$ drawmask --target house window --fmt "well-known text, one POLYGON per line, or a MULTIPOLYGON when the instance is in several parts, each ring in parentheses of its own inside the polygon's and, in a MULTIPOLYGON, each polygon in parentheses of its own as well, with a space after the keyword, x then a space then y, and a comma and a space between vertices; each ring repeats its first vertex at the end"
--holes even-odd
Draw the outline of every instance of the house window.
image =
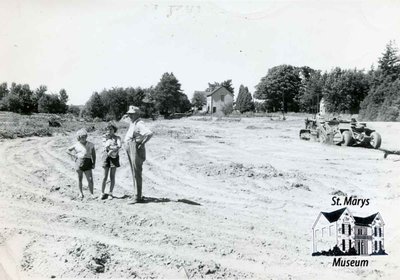
POLYGON ((213 113, 216 113, 216 107, 213 107, 213 113))
POLYGON ((346 225, 342 224, 342 234, 345 234, 345 226, 346 225))
POLYGON ((378 251, 378 243, 376 240, 374 243, 375 247, 375 251, 378 251))
POLYGON ((329 228, 329 236, 332 236, 334 231, 333 226, 332 224, 329 228))
POLYGON ((345 241, 346 240, 342 239, 342 251, 345 252, 345 241))
POLYGON ((350 239, 349 242, 349 250, 352 246, 352 243, 350 239))
POLYGON ((379 237, 382 237, 382 230, 383 229, 379 228, 379 237))
POLYGON ((224 102, 225 96, 223 95, 221 95, 221 101, 224 102))
POLYGON ((349 235, 351 235, 351 225, 349 223, 348 227, 349 235))
POLYGON ((358 235, 362 235, 362 229, 358 229, 358 235))
POLYGON ((315 237, 317 238, 319 234, 319 230, 315 230, 315 237))
POLYGON ((375 226, 374 231, 374 236, 377 237, 377 228, 375 226))
POLYGON ((379 246, 380 250, 383 250, 382 246, 382 242, 380 240, 379 242, 379 246))

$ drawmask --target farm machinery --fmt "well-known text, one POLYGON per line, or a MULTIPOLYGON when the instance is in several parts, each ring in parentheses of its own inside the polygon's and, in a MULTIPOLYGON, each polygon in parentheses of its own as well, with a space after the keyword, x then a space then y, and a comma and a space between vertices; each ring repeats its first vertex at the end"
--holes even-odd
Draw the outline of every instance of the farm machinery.
POLYGON ((354 119, 351 119, 351 121, 339 120, 335 118, 325 121, 323 117, 318 115, 313 119, 305 119, 305 129, 301 129, 299 135, 302 140, 314 140, 325 143, 348 146, 361 146, 370 148, 379 149, 382 141, 381 136, 378 132, 367 127, 366 123, 358 122, 354 119))

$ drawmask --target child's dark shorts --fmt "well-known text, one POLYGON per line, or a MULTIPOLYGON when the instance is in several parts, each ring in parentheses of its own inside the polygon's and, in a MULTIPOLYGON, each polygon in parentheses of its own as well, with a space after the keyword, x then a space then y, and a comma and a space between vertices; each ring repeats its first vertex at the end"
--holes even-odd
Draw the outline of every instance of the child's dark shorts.
POLYGON ((103 161, 103 165, 102 163, 103 168, 113 168, 120 167, 119 156, 118 156, 114 158, 113 158, 109 156, 107 156, 103 161))
POLYGON ((76 161, 76 170, 79 171, 87 171, 93 169, 93 163, 91 159, 92 158, 78 158, 76 161))

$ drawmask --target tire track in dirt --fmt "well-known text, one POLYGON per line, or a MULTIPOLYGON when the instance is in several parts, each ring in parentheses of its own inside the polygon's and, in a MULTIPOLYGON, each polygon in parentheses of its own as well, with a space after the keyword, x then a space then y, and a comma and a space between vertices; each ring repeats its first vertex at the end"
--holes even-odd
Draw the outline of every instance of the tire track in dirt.
MULTIPOLYGON (((29 273, 38 273, 42 267, 56 267, 57 276, 75 277, 79 276, 112 278, 121 277, 132 277, 126 269, 131 266, 139 277, 155 278, 165 277, 164 270, 185 266, 192 276, 218 278, 230 276, 236 278, 282 279, 293 277, 293 271, 282 277, 281 270, 292 271, 294 265, 303 271, 299 278, 307 279, 307 275, 315 275, 315 259, 303 257, 309 255, 309 226, 318 212, 331 191, 328 180, 340 180, 332 177, 333 172, 342 172, 344 167, 333 165, 332 172, 327 172, 326 183, 318 190, 318 180, 310 180, 310 177, 320 176, 325 170, 312 171, 303 169, 320 165, 328 170, 331 166, 322 156, 300 165, 301 161, 295 161, 282 172, 279 167, 284 159, 283 149, 290 151, 299 149, 270 144, 262 154, 260 149, 241 149, 240 138, 231 137, 227 145, 217 142, 228 140, 208 137, 206 146, 201 135, 211 135, 216 128, 212 125, 201 130, 195 126, 193 136, 188 128, 184 132, 191 137, 187 140, 179 138, 185 134, 160 135, 159 139, 155 138, 148 144, 148 159, 144 165, 144 195, 157 198, 164 196, 172 201, 129 206, 123 198, 107 201, 73 200, 72 195, 77 194, 75 173, 72 169, 73 163, 65 156, 64 147, 73 142, 72 136, 33 140, 31 149, 18 147, 15 141, 6 152, 17 154, 8 158, 10 166, 0 165, 7 172, 4 182, 10 181, 14 175, 12 171, 26 178, 17 182, 23 187, 13 189, 0 186, 2 193, 14 194, 32 189, 28 181, 41 185, 32 192, 47 194, 45 201, 36 200, 30 201, 29 196, 13 201, 6 201, 4 196, 0 197, 1 209, 0 220, 6 227, 16 229, 35 240, 36 244, 26 249, 26 253, 33 261, 29 273), (272 179, 260 179, 213 176, 205 176, 193 167, 210 162, 216 165, 222 162, 242 163, 247 168, 246 158, 256 166, 267 162, 277 168, 284 176, 272 179), (91 253, 98 245, 103 243, 111 257, 108 265, 110 270, 101 275, 93 274, 85 265, 92 257, 91 253), (31 175, 30 171, 46 168, 57 184, 64 185, 74 181, 73 186, 54 192, 49 191, 51 179, 40 182, 40 173, 31 175), (296 178, 306 179, 311 191, 280 184, 296 182, 296 178), (215 260, 221 267, 213 274, 207 275, 203 267, 210 265, 210 260, 215 260), (175 198, 186 198, 202 204, 198 206, 177 202, 175 198), (32 163, 23 161, 20 156, 25 154, 37 160, 32 163), (282 157, 272 159, 268 153, 282 157), (199 162, 192 166, 194 160, 199 162)), ((131 193, 131 180, 126 155, 122 154, 121 159, 123 166, 118 170, 116 192, 131 193)), ((98 163, 95 171, 96 191, 99 191, 102 169, 98 163)), ((373 170, 364 162, 357 170, 344 171, 345 178, 351 175, 352 171, 373 170)), ((327 157, 335 152, 324 147, 312 149, 317 152, 323 150, 327 157)), ((229 129, 218 130, 218 138, 228 134, 229 129)), ((97 135, 90 136, 98 147, 99 141, 97 135)), ((166 127, 171 126, 179 130, 175 123, 167 123, 166 127)), ((386 168, 379 164, 375 173, 386 168)), ((365 189, 367 195, 376 190, 365 189)), ((5 151, 1 146, 0 155, 5 151)), ((235 134, 241 131, 236 127, 235 134)), ((395 186, 390 188, 395 193, 395 186)), ((347 186, 346 191, 353 187, 347 186)))
MULTIPOLYGON (((62 169, 64 165, 62 160, 58 158, 56 153, 45 153, 48 143, 35 143, 35 148, 40 150, 39 154, 41 155, 41 160, 46 159, 46 163, 52 166, 59 173, 63 174, 62 169), (54 161, 59 162, 59 163, 54 164, 54 161)), ((41 228, 41 224, 42 225, 46 223, 46 216, 45 211, 40 211, 36 213, 27 209, 15 208, 18 210, 14 213, 24 214, 25 218, 29 219, 28 217, 42 217, 38 220, 30 219, 30 225, 37 223, 37 228, 41 228), (32 215, 26 215, 31 212, 32 215)), ((167 230, 164 230, 164 234, 168 233, 169 239, 182 239, 178 234, 182 232, 181 226, 176 226, 175 229, 174 223, 170 220, 168 224, 167 230)), ((24 162, 21 162, 19 156, 15 156, 7 160, 14 163, 19 167, 15 173, 21 175, 21 171, 28 167, 24 165, 24 162)), ((66 225, 62 226, 69 232, 70 231, 74 232, 78 229, 74 225, 65 227, 66 225)), ((30 182, 41 183, 36 176, 31 176, 28 181, 30 182)), ((78 209, 74 209, 74 217, 78 218, 84 216, 79 214, 78 209)), ((159 238, 158 236, 153 234, 154 238, 149 240, 145 243, 153 242, 159 238)), ((92 230, 97 227, 96 226, 91 221, 90 226, 92 230)), ((149 231, 141 235, 150 235, 153 229, 149 229, 149 231)), ((163 209, 158 213, 166 215, 164 206, 163 209)), ((190 218, 191 212, 186 216, 180 218, 185 219, 190 218)), ((210 253, 204 253, 209 258, 214 258, 214 256, 210 256, 210 253)), ((184 252, 190 251, 190 245, 189 248, 185 248, 184 252)), ((205 232, 204 237, 211 234, 209 232, 205 232)), ((82 238, 78 235, 74 234, 74 238, 82 238)), ((204 244, 206 238, 198 243, 204 244)), ((159 252, 155 252, 152 250, 153 253, 161 254, 163 250, 159 252)), ((29 184, 24 184, 24 187, 29 188, 29 184)), ((15 222, 19 222, 21 221, 18 217, 15 222)), ((205 245, 207 249, 207 247, 211 247, 212 244, 209 245, 205 245)), ((24 176, 29 174, 29 172, 25 172, 24 176)), ((175 221, 179 224, 179 218, 175 221)), ((54 229, 50 231, 54 233, 54 229)), ((23 151, 26 156, 26 151, 23 151)), ((167 246, 169 243, 167 239, 167 246)), ((173 214, 174 210, 170 213, 173 214)), ((49 232, 44 234, 50 234, 49 232)), ((192 242, 196 242, 193 239, 192 242)), ((188 253, 184 253, 185 256, 188 253)), ((196 247, 194 250, 197 251, 196 247)), ((30 168, 32 166, 27 166, 30 168)), ((212 236, 215 235, 211 233, 212 236)), ((203 228, 207 228, 206 226, 203 228)))

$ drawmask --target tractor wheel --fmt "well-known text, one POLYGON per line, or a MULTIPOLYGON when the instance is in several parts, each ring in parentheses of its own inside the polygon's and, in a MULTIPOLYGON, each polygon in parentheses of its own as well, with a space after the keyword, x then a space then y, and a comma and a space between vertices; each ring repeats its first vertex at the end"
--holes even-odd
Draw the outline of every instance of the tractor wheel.
POLYGON ((342 134, 343 144, 346 146, 350 146, 352 144, 353 140, 352 133, 349 131, 344 131, 342 134))
POLYGON ((301 129, 299 133, 299 136, 301 140, 310 140, 311 136, 310 138, 310 131, 307 129, 301 129))
POLYGON ((378 149, 381 145, 381 135, 379 133, 375 132, 374 132, 370 135, 371 137, 370 144, 374 149, 378 149))

